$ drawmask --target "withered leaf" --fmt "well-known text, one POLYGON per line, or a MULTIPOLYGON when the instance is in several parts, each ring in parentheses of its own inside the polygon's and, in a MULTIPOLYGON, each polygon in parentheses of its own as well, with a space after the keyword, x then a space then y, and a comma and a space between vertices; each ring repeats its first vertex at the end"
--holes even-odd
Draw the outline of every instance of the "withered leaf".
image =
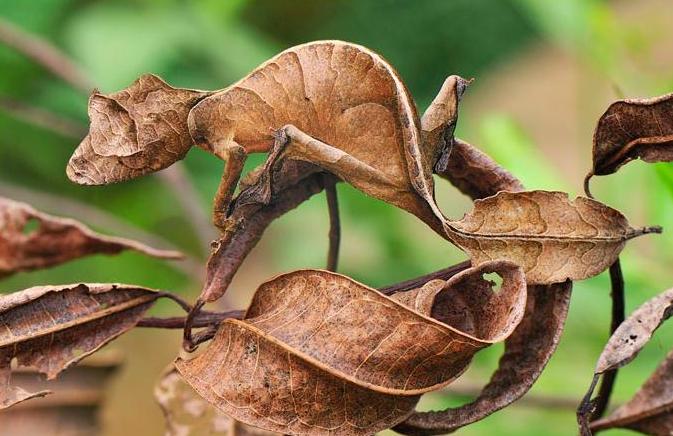
POLYGON ((634 159, 641 159, 647 162, 673 161, 673 93, 654 98, 646 99, 630 99, 613 102, 599 120, 594 134, 593 153, 593 168, 592 173, 596 175, 605 175, 614 173, 623 165, 634 159))
MULTIPOLYGON (((307 161, 335 175, 371 196, 391 203, 416 215, 441 234, 441 214, 434 203, 432 168, 441 151, 442 143, 423 143, 413 100, 395 70, 382 58, 364 47, 340 41, 317 41, 288 49, 263 64, 237 83, 204 99, 193 108, 189 115, 190 132, 196 144, 226 159, 245 159, 234 154, 272 151, 275 145, 279 147, 267 163, 271 167, 283 158, 307 161), (287 143, 278 144, 279 135, 275 131, 286 137, 287 143)), ((442 132, 439 125, 445 117, 454 117, 444 121, 448 127, 455 119, 455 111, 447 110, 441 113, 438 109, 432 123, 432 136, 439 138, 442 132)), ((273 178, 272 174, 262 173, 257 190, 268 190, 273 178)), ((238 180, 238 175, 226 175, 222 178, 228 184, 238 180)), ((442 97, 449 98, 455 87, 448 86, 442 97)), ((223 191, 229 192, 234 188, 228 185, 223 191)))
POLYGON ((134 250, 155 257, 171 259, 178 259, 183 256, 179 252, 154 249, 136 241, 127 239, 100 235, 77 221, 71 219, 56 217, 40 212, 27 204, 0 197, 0 278, 21 271, 27 271, 48 267, 91 254, 116 254, 124 250, 134 250), (37 225, 33 230, 32 224, 37 225))
POLYGON ((662 322, 669 318, 673 312, 673 289, 669 289, 646 302, 633 312, 615 331, 610 338, 599 358, 595 370, 595 374, 601 374, 609 370, 615 369, 625 365, 630 362, 650 339, 654 331, 660 326, 662 322))
POLYGON ((498 368, 480 394, 474 401, 456 408, 450 408, 443 411, 423 412, 416 412, 394 429, 400 433, 412 435, 446 434, 478 421, 507 406, 520 398, 532 387, 556 349, 564 327, 569 307, 571 291, 571 282, 547 286, 529 286, 525 313, 521 322, 513 333, 505 340, 505 351, 499 362, 498 368))
POLYGON ((210 404, 193 389, 171 365, 162 376, 155 388, 154 395, 161 408, 166 420, 167 429, 166 436, 198 436, 202 435, 223 436, 264 436, 279 435, 279 433, 270 432, 236 421, 210 404))
MULTIPOLYGON (((0 386, 8 387, 11 373, 10 364, 14 358, 20 366, 31 367, 46 375, 48 379, 53 379, 61 372, 133 327, 161 294, 152 290, 134 286, 113 284, 75 284, 58 286, 40 286, 9 294, 0 297, 0 386)), ((8 407, 25 398, 25 394, 11 388, 0 390, 0 409, 8 407)))
POLYGON ((473 199, 484 198, 493 195, 499 191, 524 191, 523 185, 512 174, 500 166, 486 154, 470 144, 456 137, 445 169, 435 167, 438 175, 448 180, 462 192, 473 199))
POLYGON ((579 197, 571 201, 566 193, 541 191, 509 192, 503 191, 491 197, 474 201, 474 209, 459 221, 451 221, 446 224, 452 240, 469 254, 474 265, 496 259, 509 260, 524 267, 528 284, 545 284, 558 283, 567 280, 581 280, 598 274, 606 269, 614 262, 627 240, 646 233, 660 232, 660 227, 633 229, 621 213, 595 200, 579 197))
POLYGON ((598 431, 613 428, 627 428, 647 434, 665 436, 673 433, 673 353, 670 353, 630 401, 620 407, 609 416, 593 422, 589 425, 592 431, 598 431))
MULTIPOLYGON (((438 412, 416 412, 394 430, 407 434, 442 434, 454 431, 464 426, 480 420, 518 400, 532 387, 556 349, 564 327, 570 300, 571 282, 566 283, 543 286, 529 286, 525 314, 517 329, 505 342, 505 352, 499 362, 498 368, 478 397, 472 402, 460 407, 438 412)), ((515 177, 501 167, 487 155, 469 143, 456 139, 451 153, 446 172, 440 172, 441 176, 446 178, 462 192, 474 200, 494 195, 500 191, 522 191, 523 187, 515 177)))
POLYGON ((67 167, 67 175, 75 183, 87 185, 98 185, 124 181, 165 168, 184 157, 192 145, 187 124, 187 116, 192 107, 210 93, 194 90, 173 88, 156 76, 146 73, 124 90, 106 96, 95 91, 89 99, 90 130, 72 156, 67 167))
POLYGON ((243 321, 229 320, 223 322, 216 336, 207 349, 192 360, 177 359, 176 367, 187 381, 205 398, 235 419, 276 432, 311 434, 370 434, 399 423, 411 413, 421 393, 441 388, 463 372, 475 352, 491 343, 505 339, 514 329, 522 317, 526 293, 524 276, 520 268, 505 262, 495 262, 456 274, 441 287, 434 283, 418 291, 419 295, 434 291, 434 306, 423 305, 436 319, 414 311, 375 291, 338 274, 315 270, 304 270, 282 275, 261 285, 257 291, 243 321), (490 286, 473 288, 475 277, 494 270, 503 277, 502 291, 493 293, 490 286), (456 322, 456 327, 443 322, 456 322))

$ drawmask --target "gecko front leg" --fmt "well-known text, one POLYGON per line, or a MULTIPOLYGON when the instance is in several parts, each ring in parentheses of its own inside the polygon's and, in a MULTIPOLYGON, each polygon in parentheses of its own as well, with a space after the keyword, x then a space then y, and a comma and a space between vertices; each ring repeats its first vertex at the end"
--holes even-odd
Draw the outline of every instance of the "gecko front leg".
POLYGON ((216 227, 224 232, 226 218, 227 218, 234 193, 240 179, 248 154, 244 147, 233 141, 227 141, 215 144, 214 151, 217 156, 226 161, 221 181, 218 188, 214 201, 213 216, 213 222, 216 227))

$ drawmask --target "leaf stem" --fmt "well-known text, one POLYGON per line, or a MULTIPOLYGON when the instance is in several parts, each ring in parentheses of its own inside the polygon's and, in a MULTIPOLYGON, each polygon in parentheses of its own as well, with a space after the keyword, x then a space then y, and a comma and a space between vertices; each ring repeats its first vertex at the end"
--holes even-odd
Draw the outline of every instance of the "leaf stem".
MULTIPOLYGON (((192 320, 192 327, 197 328, 218 326, 220 322, 226 319, 241 319, 245 311, 237 310, 222 312, 201 312, 192 320)), ((139 321, 137 327, 171 329, 182 329, 185 325, 187 317, 171 317, 167 318, 147 317, 139 321)))
MULTIPOLYGON (((612 316, 610 334, 611 336, 625 319, 625 286, 619 258, 611 265, 609 271, 611 284, 612 316)), ((616 368, 606 372, 603 376, 595 402, 595 408, 591 415, 591 421, 595 420, 603 416, 609 404, 610 398, 617 375, 618 369, 616 368)))
POLYGON ((337 181, 330 175, 323 175, 323 182, 328 206, 330 227, 329 232, 329 244, 326 269, 330 271, 337 271, 340 246, 341 234, 341 226, 340 221, 338 199, 336 189, 336 185, 337 181))
POLYGON ((436 279, 441 279, 446 280, 464 270, 469 268, 471 264, 469 260, 462 262, 437 271, 401 282, 377 289, 382 293, 386 295, 391 295, 400 292, 408 291, 419 287, 431 280, 436 279))

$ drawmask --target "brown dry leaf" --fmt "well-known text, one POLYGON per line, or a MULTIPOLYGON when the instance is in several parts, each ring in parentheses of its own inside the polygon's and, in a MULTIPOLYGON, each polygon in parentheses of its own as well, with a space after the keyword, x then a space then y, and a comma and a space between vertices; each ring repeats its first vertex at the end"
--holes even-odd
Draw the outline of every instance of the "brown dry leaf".
POLYGON ((403 422, 394 428, 397 432, 413 435, 446 434, 483 419, 493 413, 506 407, 523 396, 533 386, 556 349, 564 327, 569 307, 571 292, 571 282, 547 286, 537 286, 529 287, 525 313, 521 322, 513 333, 505 340, 505 351, 499 362, 498 368, 480 394, 474 401, 456 408, 450 408, 443 411, 423 412, 416 412, 403 422))
POLYGON ((26 394, 8 386, 11 373, 10 364, 14 358, 20 366, 31 367, 53 379, 62 371, 96 351, 109 342, 133 327, 161 294, 152 290, 134 286, 113 284, 75 284, 58 286, 40 286, 9 294, 0 297, 0 384, 4 389, 0 390, 0 410, 9 407, 24 399, 26 394))
POLYGON ((283 164, 283 169, 278 174, 278 181, 274 185, 275 189, 274 194, 268 203, 264 203, 253 198, 246 199, 242 198, 245 189, 233 204, 231 215, 225 221, 225 230, 219 240, 212 244, 212 250, 207 264, 205 284, 198 299, 207 302, 217 301, 226 291, 238 269, 250 252, 261 238, 263 233, 273 220, 296 207, 304 201, 323 190, 324 179, 321 174, 313 174, 303 179, 303 174, 310 172, 309 165, 305 163, 288 162, 283 164))
POLYGON ((593 167, 591 175, 605 175, 614 173, 623 165, 634 159, 641 159, 647 162, 673 161, 673 94, 667 94, 659 97, 648 99, 631 99, 618 101, 610 105, 604 114, 600 117, 594 134, 593 155, 593 167))
POLYGON ((459 221, 447 222, 447 230, 453 241, 470 255, 472 263, 476 265, 496 259, 509 260, 524 267, 528 284, 547 284, 558 283, 568 280, 581 280, 598 274, 608 268, 615 260, 628 240, 643 234, 662 231, 658 227, 638 229, 631 228, 626 219, 620 212, 592 199, 579 197, 571 201, 566 193, 542 191, 512 192, 503 191, 491 197, 475 201, 473 210, 459 221))
POLYGON ((448 180, 462 192, 473 199, 484 198, 493 195, 499 191, 524 191, 523 185, 510 173, 501 167, 488 156, 470 144, 455 137, 453 146, 446 168, 443 170, 436 168, 438 175, 448 180))
POLYGON ((161 408, 166 420, 167 427, 166 436, 198 436, 202 435, 223 436, 264 436, 279 435, 279 433, 269 432, 234 420, 211 405, 194 390, 171 365, 164 373, 155 388, 154 395, 161 408))
POLYGON ((654 331, 660 326, 662 322, 669 318, 673 312, 673 289, 669 289, 646 302, 637 309, 618 327, 610 338, 599 358, 595 370, 595 374, 601 374, 607 371, 621 367, 630 362, 650 339, 654 331))
POLYGON ((434 306, 413 304, 430 310, 439 320, 428 317, 344 276, 320 270, 304 270, 283 275, 261 285, 257 291, 243 321, 229 320, 223 322, 215 338, 204 352, 188 362, 178 358, 176 366, 183 376, 202 396, 235 419, 273 431, 286 433, 359 435, 370 434, 397 424, 409 415, 422 393, 441 388, 463 372, 477 350, 508 337, 522 317, 526 292, 523 274, 520 268, 505 262, 495 262, 459 273, 439 287, 435 281, 421 290, 413 301, 426 301, 428 292, 435 294, 434 306), (489 285, 475 288, 475 277, 493 270, 503 277, 503 289, 495 294, 489 285), (459 327, 450 326, 440 321, 457 322, 459 327))
POLYGON ((94 92, 89 99, 90 132, 75 151, 67 167, 67 175, 75 183, 87 185, 98 185, 124 181, 165 168, 184 157, 191 147, 192 143, 187 126, 187 116, 192 107, 209 93, 201 91, 173 88, 156 76, 149 74, 142 76, 126 89, 109 95, 94 92))
POLYGON ((91 254, 115 254, 128 249, 137 251, 155 257, 170 259, 181 259, 183 254, 173 251, 157 250, 136 241, 97 234, 83 224, 71 219, 56 217, 37 211, 29 205, 0 197, 0 278, 21 271, 27 271, 48 267, 91 254), (35 228, 30 227, 35 224, 35 228))
POLYGON ((673 408, 673 351, 665 359, 630 401, 620 407, 607 417, 590 423, 591 430, 598 431, 613 428, 626 428, 650 435, 659 435, 663 436, 673 434, 673 416, 671 412, 673 408))
MULTIPOLYGON (((290 48, 266 62, 235 84, 202 100, 189 114, 189 124, 192 137, 198 145, 226 159, 237 159, 233 154, 272 151, 277 136, 273 132, 281 130, 288 140, 267 163, 270 168, 281 158, 307 161, 335 175, 371 196, 391 203, 416 215, 442 235, 441 214, 434 203, 432 169, 442 151, 443 143, 423 143, 414 102, 395 70, 382 58, 364 47, 340 41, 318 41, 290 48)), ((269 198, 273 175, 263 171, 256 187, 269 198)), ((447 86, 446 95, 456 91, 456 86, 447 86)), ((433 135, 440 137, 439 127, 434 125, 433 135)), ((456 116, 449 109, 444 116, 456 116)))
MULTIPOLYGON (((416 412, 394 430, 407 434, 444 434, 478 421, 518 400, 531 389, 556 349, 564 327, 570 302, 571 282, 544 286, 529 286, 525 314, 519 326, 505 342, 505 351, 494 374, 477 399, 463 406, 439 412, 416 412)), ((470 144, 460 140, 455 140, 446 172, 440 174, 473 200, 493 195, 500 191, 520 191, 524 188, 515 177, 501 167, 487 155, 470 144)))

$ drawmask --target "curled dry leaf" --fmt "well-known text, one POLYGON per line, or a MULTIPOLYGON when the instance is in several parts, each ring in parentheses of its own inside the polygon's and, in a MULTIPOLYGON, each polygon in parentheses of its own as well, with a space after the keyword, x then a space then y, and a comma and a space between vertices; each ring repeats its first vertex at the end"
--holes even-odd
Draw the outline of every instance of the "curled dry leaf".
POLYGON ((496 262, 457 274, 441 286, 434 281, 417 291, 413 307, 431 311, 424 315, 346 277, 325 271, 305 270, 282 275, 260 286, 256 293, 243 321, 229 320, 222 323, 215 338, 204 352, 188 362, 178 358, 176 366, 186 380, 205 398, 235 419, 276 432, 311 434, 370 434, 397 424, 409 415, 422 393, 441 388, 463 372, 477 350, 508 337, 521 319, 526 296, 524 275, 520 268, 505 262, 496 262), (494 270, 503 277, 503 289, 496 294, 488 287, 472 288, 475 276, 494 270), (427 304, 428 293, 435 295, 433 306, 427 304), (443 322, 455 322, 458 326, 447 325, 443 322))
MULTIPOLYGON (((441 434, 453 431, 480 420, 520 399, 533 386, 556 349, 564 327, 570 302, 571 282, 544 286, 529 286, 525 314, 520 324, 505 342, 505 350, 497 369, 490 381, 475 400, 460 407, 434 412, 416 412, 401 424, 395 427, 396 431, 407 434, 441 434)), ((486 197, 503 190, 518 191, 524 190, 519 181, 484 153, 467 142, 456 140, 448 164, 447 172, 439 174, 446 178, 462 192, 474 199, 486 197)))
POLYGON ((627 240, 643 234, 662 231, 658 227, 638 229, 633 229, 621 213, 595 200, 579 197, 571 201, 566 193, 542 191, 512 192, 503 191, 491 197, 475 201, 473 210, 461 220, 448 222, 447 230, 455 243, 468 252, 474 265, 499 258, 509 260, 524 267, 528 284, 545 284, 558 283, 567 280, 581 280, 598 274, 608 268, 616 259, 627 240))
POLYGON ((100 235, 75 220, 51 216, 40 212, 26 204, 0 197, 0 278, 21 271, 26 271, 53 266, 73 259, 92 254, 114 254, 130 249, 155 257, 177 259, 182 257, 182 253, 154 249, 136 241, 100 235), (32 224, 37 224, 33 229, 32 224))
POLYGON ((630 362, 650 339, 654 331, 660 326, 662 322, 669 318, 673 312, 673 289, 670 289, 649 300, 633 312, 615 331, 609 340, 599 358, 595 370, 595 374, 601 374, 607 371, 621 367, 630 362))
POLYGON ((11 373, 10 364, 14 358, 20 366, 31 367, 52 379, 62 371, 98 349, 133 327, 161 294, 149 289, 128 285, 106 284, 75 284, 71 285, 34 287, 0 297, 0 386, 7 389, 0 390, 0 409, 9 407, 26 398, 26 394, 8 386, 11 373))
POLYGON ((592 175, 605 175, 614 173, 623 165, 634 159, 641 159, 647 162, 673 161, 673 93, 658 97, 649 99, 631 99, 618 101, 610 105, 604 114, 600 117, 594 134, 593 155, 593 168, 588 177, 592 175))
POLYGON ((193 389, 171 365, 164 373, 155 388, 154 394, 156 400, 159 404, 165 417, 167 427, 166 436, 198 436, 202 435, 221 436, 266 436, 279 435, 279 433, 270 432, 236 421, 210 404, 193 389))
POLYGON ((510 173, 477 148, 466 142, 456 138, 445 169, 436 171, 438 175, 448 180, 462 192, 473 199, 484 198, 493 195, 499 191, 523 191, 524 189, 521 183, 510 173))
POLYGON ((149 74, 142 76, 126 89, 106 96, 95 91, 89 99, 90 130, 72 156, 67 167, 67 175, 74 182, 86 185, 107 184, 127 180, 165 168, 184 157, 192 145, 187 125, 187 116, 191 107, 210 93, 193 90, 173 88, 156 76, 149 74))
POLYGON ((630 401, 620 407, 607 417, 590 423, 591 430, 598 431, 613 428, 626 428, 650 435, 669 435, 673 433, 673 416, 671 412, 673 408, 673 353, 670 353, 630 401))
POLYGON ((424 412, 416 412, 394 429, 398 432, 411 435, 445 434, 478 421, 507 406, 522 397, 532 386, 538 378, 558 345, 568 312, 571 292, 571 282, 561 284, 529 287, 525 313, 521 322, 513 333, 505 340, 505 351, 499 362, 498 368, 477 398, 468 404, 442 411, 424 412))

